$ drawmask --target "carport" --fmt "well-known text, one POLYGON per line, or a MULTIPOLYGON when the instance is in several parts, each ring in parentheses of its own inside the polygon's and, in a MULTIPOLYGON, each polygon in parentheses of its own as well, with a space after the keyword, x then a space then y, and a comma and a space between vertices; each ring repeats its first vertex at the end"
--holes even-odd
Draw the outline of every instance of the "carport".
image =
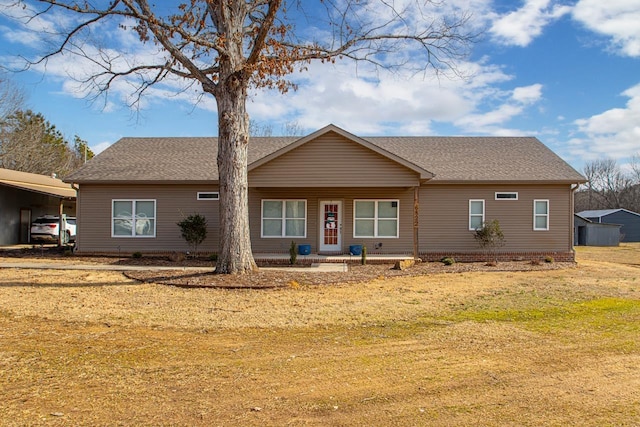
POLYGON ((64 214, 75 217, 76 207, 76 189, 54 176, 47 176, 0 168, 0 245, 27 244, 30 239, 30 225, 34 218, 47 214, 56 215, 60 217, 64 214))

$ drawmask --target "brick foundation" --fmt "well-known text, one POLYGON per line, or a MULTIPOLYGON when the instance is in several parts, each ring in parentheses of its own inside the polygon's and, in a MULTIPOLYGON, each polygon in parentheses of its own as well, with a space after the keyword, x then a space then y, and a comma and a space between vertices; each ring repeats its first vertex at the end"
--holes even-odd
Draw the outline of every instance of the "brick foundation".
POLYGON ((543 260, 547 257, 552 257, 557 262, 575 262, 575 252, 569 251, 567 252, 502 252, 488 255, 485 253, 468 253, 446 252, 437 252, 421 253, 420 257, 423 261, 432 262, 439 261, 445 257, 451 257, 457 262, 482 262, 490 260, 505 261, 520 261, 543 260))

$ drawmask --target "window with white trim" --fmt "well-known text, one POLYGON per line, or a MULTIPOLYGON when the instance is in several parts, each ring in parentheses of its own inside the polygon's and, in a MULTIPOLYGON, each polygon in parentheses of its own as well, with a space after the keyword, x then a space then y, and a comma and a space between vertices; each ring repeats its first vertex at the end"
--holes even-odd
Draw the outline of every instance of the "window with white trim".
POLYGON ((474 231, 482 227, 484 223, 485 211, 485 200, 481 199, 470 199, 469 202, 469 230, 474 231))
POLYGON ((518 192, 495 192, 495 200, 518 200, 518 192))
POLYGON ((142 199, 138 200, 132 199, 112 199, 112 228, 111 233, 112 237, 141 237, 146 238, 155 237, 156 233, 156 200, 150 199, 142 199))
POLYGON ((399 200, 354 200, 354 237, 387 238, 399 238, 399 200))
POLYGON ((544 231, 549 230, 549 200, 534 200, 533 225, 534 225, 533 229, 536 231, 544 231))
POLYGON ((261 237, 271 238, 284 237, 298 237, 302 238, 306 237, 306 200, 262 200, 261 231, 261 237))
POLYGON ((217 192, 198 192, 197 195, 197 200, 219 200, 219 193, 217 192))

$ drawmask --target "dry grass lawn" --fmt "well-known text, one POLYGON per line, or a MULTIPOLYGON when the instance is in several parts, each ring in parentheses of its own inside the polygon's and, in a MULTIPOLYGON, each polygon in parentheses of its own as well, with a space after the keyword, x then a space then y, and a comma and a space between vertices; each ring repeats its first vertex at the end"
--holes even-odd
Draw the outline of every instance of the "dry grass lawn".
POLYGON ((0 426, 132 425, 212 426, 243 425, 282 426, 370 425, 401 426, 503 425, 640 426, 640 244, 629 244, 616 248, 578 248, 578 267, 555 270, 519 272, 466 272, 380 279, 360 284, 291 287, 272 290, 186 289, 133 281, 116 272, 15 269, 0 269, 0 426))

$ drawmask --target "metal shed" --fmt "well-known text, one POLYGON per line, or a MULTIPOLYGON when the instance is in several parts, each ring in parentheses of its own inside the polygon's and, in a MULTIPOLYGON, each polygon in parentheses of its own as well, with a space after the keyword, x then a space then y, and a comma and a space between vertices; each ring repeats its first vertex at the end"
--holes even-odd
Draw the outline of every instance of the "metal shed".
POLYGON ((618 224, 596 223, 577 214, 574 214, 574 246, 618 246, 619 244, 621 235, 620 230, 622 226, 618 224))
POLYGON ((593 210, 589 210, 578 212, 578 215, 595 223, 604 224, 621 224, 620 234, 621 234, 620 242, 640 242, 640 214, 626 209, 618 208, 620 209, 593 210))

